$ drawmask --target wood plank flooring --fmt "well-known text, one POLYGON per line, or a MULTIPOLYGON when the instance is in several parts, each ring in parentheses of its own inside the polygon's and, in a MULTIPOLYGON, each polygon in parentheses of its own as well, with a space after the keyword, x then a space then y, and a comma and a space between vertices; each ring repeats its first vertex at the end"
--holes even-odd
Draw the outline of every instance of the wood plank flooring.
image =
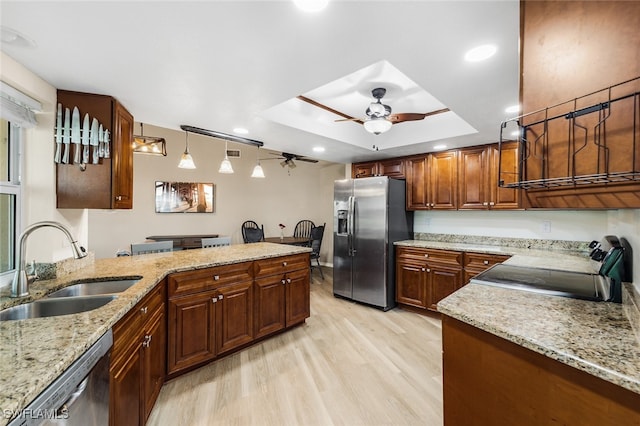
POLYGON ((303 325, 168 382, 164 385, 147 424, 176 426, 217 425, 417 425, 435 426, 442 425, 441 323, 439 319, 420 315, 398 309, 384 312, 334 297, 332 293, 332 269, 324 268, 325 281, 321 281, 317 270, 312 274, 311 293, 311 316, 303 325))

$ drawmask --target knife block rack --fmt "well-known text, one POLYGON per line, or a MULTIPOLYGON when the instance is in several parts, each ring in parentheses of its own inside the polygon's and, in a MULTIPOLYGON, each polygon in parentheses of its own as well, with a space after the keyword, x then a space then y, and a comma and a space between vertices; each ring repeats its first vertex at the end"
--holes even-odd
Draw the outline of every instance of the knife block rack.
MULTIPOLYGON (((500 128, 499 155, 501 159, 503 143, 515 139, 511 132, 516 132, 519 145, 519 160, 516 179, 510 183, 498 182, 499 186, 507 188, 536 189, 546 189, 629 183, 640 183, 640 91, 640 76, 571 100, 503 121, 500 128)), ((500 169, 497 176, 502 176, 500 169)))

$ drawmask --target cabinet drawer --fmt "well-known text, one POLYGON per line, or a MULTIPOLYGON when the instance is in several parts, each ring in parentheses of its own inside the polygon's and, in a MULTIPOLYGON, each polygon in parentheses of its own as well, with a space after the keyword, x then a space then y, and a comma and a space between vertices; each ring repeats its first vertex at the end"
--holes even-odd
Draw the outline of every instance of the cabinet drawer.
POLYGON ((484 270, 498 263, 501 263, 510 258, 510 256, 506 255, 485 254, 479 253, 472 253, 466 252, 464 256, 464 261, 465 269, 473 270, 479 272, 484 270))
POLYGON ((255 277, 261 277, 289 272, 302 269, 309 268, 309 256, 308 252, 303 254, 286 256, 259 260, 255 262, 255 277))
POLYGON ((446 264, 455 267, 462 267, 463 256, 463 252, 434 249, 429 249, 410 247, 397 247, 397 256, 401 258, 415 260, 420 260, 432 263, 437 263, 446 264))
POLYGON ((112 359, 118 358, 120 354, 127 352, 129 347, 138 344, 144 329, 150 322, 157 315, 159 311, 164 310, 165 288, 165 281, 163 280, 148 294, 139 302, 121 319, 113 326, 113 348, 112 359))
POLYGON ((171 274, 168 278, 168 296, 170 297, 196 293, 203 291, 212 289, 220 285, 248 280, 252 280, 252 262, 243 262, 245 263, 232 264, 202 269, 171 274))

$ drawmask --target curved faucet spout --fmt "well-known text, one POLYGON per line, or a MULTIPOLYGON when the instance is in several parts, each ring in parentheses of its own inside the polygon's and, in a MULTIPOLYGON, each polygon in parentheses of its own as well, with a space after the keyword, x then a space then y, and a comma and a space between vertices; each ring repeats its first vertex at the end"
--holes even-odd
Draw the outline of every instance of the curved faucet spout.
POLYGON ((18 248, 16 262, 16 270, 12 284, 11 291, 11 297, 23 297, 28 295, 28 285, 37 278, 35 274, 30 276, 26 272, 26 241, 29 235, 37 229, 44 227, 52 227, 58 229, 64 233, 70 242, 73 252, 74 258, 79 259, 87 255, 84 248, 80 247, 77 242, 73 237, 68 229, 58 222, 52 221, 36 222, 28 226, 20 235, 18 241, 18 248))

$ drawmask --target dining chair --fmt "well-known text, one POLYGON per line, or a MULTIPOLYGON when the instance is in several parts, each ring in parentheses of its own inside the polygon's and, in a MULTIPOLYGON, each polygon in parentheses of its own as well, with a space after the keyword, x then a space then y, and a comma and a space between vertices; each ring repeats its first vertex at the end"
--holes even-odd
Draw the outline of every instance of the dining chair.
POLYGON ((163 241, 140 243, 131 243, 131 255, 137 255, 151 253, 169 252, 173 250, 173 241, 172 240, 168 241, 163 241))
POLYGON ((310 255, 310 267, 312 273, 314 268, 318 268, 320 272, 322 280, 324 280, 323 272, 319 262, 320 252, 322 241, 326 223, 323 224, 323 225, 311 228, 310 233, 310 241, 309 246, 311 247, 312 251, 310 255), (313 260, 316 260, 316 265, 313 265, 313 260))
POLYGON ((213 247, 228 246, 231 244, 231 237, 229 236, 224 236, 222 237, 217 237, 203 238, 201 239, 202 247, 203 248, 213 247))
POLYGON ((300 220, 296 225, 293 233, 293 237, 302 238, 310 238, 311 233, 311 229, 315 226, 314 222, 310 220, 300 220))
POLYGON ((263 225, 258 226, 258 224, 254 221, 249 220, 244 222, 241 227, 243 238, 244 243, 252 243, 257 242, 264 241, 264 230, 263 225))

